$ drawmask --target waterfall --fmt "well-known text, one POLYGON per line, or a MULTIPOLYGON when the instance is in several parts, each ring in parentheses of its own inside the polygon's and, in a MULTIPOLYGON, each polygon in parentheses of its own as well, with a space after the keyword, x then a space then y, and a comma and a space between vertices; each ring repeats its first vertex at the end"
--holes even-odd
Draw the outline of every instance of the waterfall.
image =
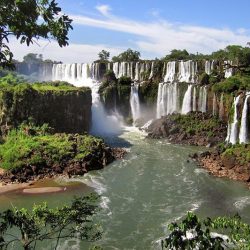
POLYGON ((117 79, 119 75, 119 62, 115 62, 114 64, 113 62, 113 71, 117 79))
POLYGON ((214 67, 214 60, 212 61, 207 60, 205 63, 205 73, 209 75, 211 74, 214 67))
POLYGON ((150 74, 149 79, 152 79, 154 75, 154 62, 152 62, 151 66, 151 70, 150 74))
POLYGON ((197 72, 197 62, 195 62, 191 60, 187 61, 180 61, 179 63, 179 67, 178 78, 179 82, 195 83, 195 79, 197 72))
POLYGON ((191 110, 192 112, 192 85, 189 85, 187 91, 185 93, 183 101, 182 109, 181 113, 184 114, 186 114, 190 112, 191 110))
POLYGON ((131 110, 132 114, 134 124, 135 122, 135 121, 141 117, 140 110, 140 105, 138 92, 139 86, 139 84, 134 84, 131 86, 130 103, 131 110))
POLYGON ((157 100, 157 107, 156 118, 161 118, 161 117, 163 114, 162 104, 162 100, 163 96, 162 95, 163 83, 159 83, 158 89, 157 100))
POLYGON ((246 97, 244 103, 242 114, 241 121, 241 125, 239 135, 239 141, 240 143, 245 144, 249 142, 248 131, 248 126, 247 121, 248 123, 248 116, 247 118, 248 112, 248 99, 250 96, 250 92, 246 94, 246 97))
POLYGON ((119 119, 117 114, 111 115, 107 115, 101 102, 100 97, 98 91, 100 86, 100 82, 96 81, 99 76, 99 64, 95 63, 89 64, 53 64, 53 80, 67 81, 75 86, 79 87, 83 86, 90 87, 92 91, 92 125, 91 132, 98 135, 105 134, 115 134, 120 132, 121 128, 121 123, 119 119))
POLYGON ((238 114, 237 110, 240 99, 240 95, 235 98, 234 99, 233 107, 232 107, 234 110, 234 114, 233 121, 230 125, 230 121, 228 124, 228 134, 226 140, 228 142, 233 143, 231 144, 235 144, 237 143, 238 135, 238 114))
POLYGON ((197 107, 196 100, 196 86, 194 86, 193 91, 193 101, 192 110, 195 111, 196 111, 197 107))
POLYGON ((199 97, 198 110, 204 113, 207 111, 207 89, 205 85, 204 87, 200 87, 199 92, 199 97))
POLYGON ((138 62, 136 62, 135 71, 135 76, 134 80, 137 81, 141 80, 140 79, 139 75, 140 73, 139 74, 140 70, 140 63, 138 62))
POLYGON ((216 116, 217 114, 217 99, 215 93, 213 95, 213 108, 212 112, 213 116, 216 116))
POLYGON ((223 120, 224 114, 224 107, 223 100, 224 96, 222 92, 220 99, 219 108, 219 117, 222 121, 223 120))
POLYGON ((167 63, 167 67, 166 74, 164 78, 164 82, 173 82, 175 77, 175 68, 176 62, 174 61, 169 62, 167 63))
POLYGON ((158 87, 157 106, 157 118, 159 118, 162 116, 163 116, 174 113, 174 112, 178 112, 179 95, 178 92, 178 84, 176 83, 172 84, 168 83, 160 83, 158 87))
MULTIPOLYGON (((233 70, 231 67, 230 69, 228 65, 227 65, 225 69, 225 73, 224 77, 227 78, 231 77, 233 74, 233 70)), ((233 62, 231 61, 224 61, 224 64, 230 64, 231 66, 233 62)))

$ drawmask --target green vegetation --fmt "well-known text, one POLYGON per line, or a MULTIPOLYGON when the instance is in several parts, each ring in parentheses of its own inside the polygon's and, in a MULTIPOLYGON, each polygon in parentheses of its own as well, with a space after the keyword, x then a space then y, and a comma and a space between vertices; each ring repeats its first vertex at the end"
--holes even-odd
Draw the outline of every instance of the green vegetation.
POLYGON ((8 170, 30 166, 49 166, 71 160, 72 161, 82 159, 92 153, 94 149, 100 147, 103 143, 103 141, 89 135, 76 135, 61 133, 63 134, 52 134, 50 129, 47 124, 40 127, 32 125, 27 125, 23 124, 17 129, 12 129, 4 139, 4 143, 0 145, 0 164, 1 168, 8 170))
POLYGON ((186 51, 188 50, 183 49, 185 50, 181 50, 173 49, 170 54, 165 56, 164 60, 168 61, 177 60, 186 60, 190 59, 190 56, 188 52, 186 51))
POLYGON ((31 211, 24 208, 20 209, 15 207, 0 213, 0 249, 8 249, 14 244, 18 249, 23 248, 24 250, 39 249, 38 243, 42 241, 49 241, 49 244, 53 244, 53 249, 58 249, 59 242, 68 239, 77 238, 82 240, 93 241, 100 239, 102 232, 101 227, 93 221, 93 217, 99 209, 97 203, 99 197, 93 194, 92 195, 76 198, 72 202, 70 205, 66 205, 60 208, 50 209, 46 203, 38 205, 34 205, 31 211), (15 229, 14 234, 13 229, 15 229))
POLYGON ((106 62, 108 61, 110 56, 110 52, 106 51, 107 50, 102 50, 102 51, 98 53, 99 60, 97 61, 106 62))
POLYGON ((25 0, 15 0, 11 1, 7 0, 2 0, 0 3, 0 15, 1 19, 0 26, 0 66, 5 67, 13 68, 14 66, 12 61, 13 55, 8 46, 9 38, 10 35, 15 37, 16 39, 20 39, 20 42, 29 45, 34 42, 34 39, 42 38, 47 39, 53 39, 57 41, 60 47, 68 45, 68 31, 72 28, 71 24, 72 20, 67 15, 61 14, 62 10, 54 0, 41 1, 25 0))
POLYGON ((89 88, 85 87, 78 88, 65 82, 53 82, 35 83, 31 84, 20 81, 14 77, 8 75, 0 79, 0 126, 4 126, 5 124, 16 127, 31 116, 33 118, 35 123, 41 125, 44 123, 48 123, 51 127, 55 128, 57 132, 70 132, 77 133, 85 131, 88 131, 90 123, 91 101, 91 91, 89 88))
POLYGON ((209 79, 210 79, 209 75, 204 72, 205 73, 202 73, 199 77, 199 83, 202 85, 208 85, 209 83, 209 79))
POLYGON ((139 90, 140 100, 144 103, 145 103, 149 105, 151 104, 151 105, 155 103, 157 99, 158 87, 158 85, 153 83, 147 82, 145 82, 141 85, 140 86, 139 90))
POLYGON ((222 93, 222 92, 231 94, 236 91, 242 90, 246 90, 249 91, 250 89, 250 77, 248 76, 244 76, 236 75, 226 79, 221 82, 214 84, 212 88, 214 92, 222 93))
POLYGON ((127 49, 127 50, 123 52, 117 56, 114 56, 112 59, 113 62, 128 62, 139 61, 140 57, 140 52, 136 51, 134 51, 131 49, 127 49))
POLYGON ((175 114, 170 117, 173 122, 178 126, 181 131, 184 131, 189 134, 192 135, 200 134, 202 132, 206 132, 209 137, 213 137, 213 130, 219 126, 221 125, 221 121, 214 117, 210 117, 209 119, 201 119, 201 116, 197 115, 195 114, 197 113, 190 113, 187 115, 175 114))
POLYGON ((215 250, 213 249, 221 250, 229 248, 230 249, 250 249, 250 226, 242 221, 238 215, 231 217, 219 217, 213 220, 209 218, 203 221, 199 220, 197 216, 193 213, 189 212, 186 218, 179 224, 175 222, 170 224, 168 228, 170 232, 169 236, 162 240, 162 249, 198 249, 215 250), (216 232, 218 234, 211 234, 216 232), (224 236, 226 235, 226 240, 224 236))
POLYGON ((238 144, 234 145, 227 145, 226 147, 222 148, 223 152, 222 154, 222 158, 225 157, 234 157, 237 163, 241 165, 241 164, 244 165, 250 162, 250 144, 246 145, 238 144))
POLYGON ((120 77, 118 80, 118 84, 121 85, 127 85, 131 86, 132 81, 130 77, 124 76, 120 77))

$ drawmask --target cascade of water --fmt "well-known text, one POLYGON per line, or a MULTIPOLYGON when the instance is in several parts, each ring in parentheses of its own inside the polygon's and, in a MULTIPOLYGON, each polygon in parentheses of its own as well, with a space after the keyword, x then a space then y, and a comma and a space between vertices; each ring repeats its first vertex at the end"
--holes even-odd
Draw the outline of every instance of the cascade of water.
POLYGON ((165 75, 166 69, 166 62, 164 62, 162 74, 162 78, 164 79, 164 78, 166 74, 165 75))
MULTIPOLYGON (((226 66, 225 73, 224 77, 227 78, 231 77, 233 74, 233 69, 231 68, 228 67, 230 66, 226 66)), ((224 61, 224 64, 228 64, 232 65, 232 61, 224 61)))
POLYGON ((134 67, 134 63, 132 62, 130 62, 130 75, 131 79, 134 79, 133 69, 134 67))
POLYGON ((185 82, 189 83, 190 82, 195 83, 195 79, 197 72, 197 62, 195 62, 190 60, 188 61, 180 61, 179 63, 179 67, 178 78, 179 82, 185 82))
POLYGON ((143 63, 141 63, 140 68, 140 74, 139 72, 140 76, 140 80, 144 80, 143 74, 145 71, 145 64, 143 63))
POLYGON ((199 92, 198 110, 204 113, 207 111, 207 89, 205 85, 204 87, 200 87, 199 92))
POLYGON ((182 114, 186 114, 190 112, 191 110, 192 112, 192 85, 189 85, 187 91, 185 93, 182 106, 182 110, 181 112, 182 114))
POLYGON ((216 116, 217 114, 217 99, 215 93, 213 95, 213 111, 212 112, 213 116, 216 116))
POLYGON ((196 111, 197 107, 196 100, 196 86, 194 86, 193 91, 193 103, 192 107, 193 111, 196 111))
POLYGON ((237 143, 238 133, 238 110, 237 110, 240 99, 240 95, 235 98, 234 99, 233 107, 232 107, 234 110, 234 114, 233 121, 230 125, 230 121, 228 124, 228 134, 226 140, 228 142, 233 143, 231 144, 235 144, 237 143))
POLYGON ((115 62, 114 64, 113 62, 113 71, 117 79, 119 75, 119 62, 115 62))
POLYGON ((162 116, 163 116, 174 113, 174 112, 178 112, 178 104, 179 100, 178 85, 177 83, 172 84, 168 83, 160 83, 158 87, 157 106, 157 118, 159 118, 162 116))
POLYGON ((212 73, 214 66, 214 60, 210 61, 208 59, 205 63, 205 73, 209 75, 212 73))
POLYGON ((243 144, 245 144, 249 142, 248 127, 248 100, 250 96, 250 92, 248 93, 247 94, 244 103, 242 114, 241 121, 241 125, 239 135, 239 142, 243 144))
POLYGON ((167 67, 166 74, 164 78, 164 82, 173 82, 175 77, 175 68, 176 62, 174 61, 169 62, 167 63, 167 67))
POLYGON ((219 118, 222 120, 224 116, 224 107, 223 100, 224 96, 222 92, 220 99, 219 108, 219 118))
POLYGON ((131 87, 130 101, 131 113, 132 111, 133 122, 134 122, 141 117, 140 110, 140 105, 138 92, 139 88, 139 84, 133 84, 131 87))
POLYGON ((163 114, 162 105, 162 97, 163 97, 162 95, 163 83, 159 83, 158 89, 157 100, 157 107, 156 118, 161 118, 162 114, 163 114))
POLYGON ((149 79, 152 79, 154 75, 154 62, 152 62, 151 66, 151 70, 150 74, 149 79))
POLYGON ((72 64, 59 64, 53 65, 53 80, 66 80, 72 84, 79 87, 82 86, 87 86, 91 88, 92 92, 92 130, 91 128, 92 133, 100 135, 101 134, 119 133, 121 129, 121 123, 116 114, 112 115, 107 115, 101 102, 100 97, 98 91, 100 86, 100 82, 93 80, 99 77, 99 65, 95 63, 89 64, 91 65, 86 64, 82 64, 80 69, 80 65, 72 64))
POLYGON ((137 81, 141 80, 140 79, 139 77, 140 67, 140 63, 138 62, 136 62, 135 71, 135 76, 134 80, 137 81))

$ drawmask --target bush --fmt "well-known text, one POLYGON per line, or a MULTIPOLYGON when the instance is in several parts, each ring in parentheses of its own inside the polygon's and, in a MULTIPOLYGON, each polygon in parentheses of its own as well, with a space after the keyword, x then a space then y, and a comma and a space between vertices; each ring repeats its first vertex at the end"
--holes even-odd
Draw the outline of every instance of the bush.
POLYGON ((193 213, 189 212, 186 218, 180 223, 171 223, 168 227, 170 233, 168 237, 164 240, 162 240, 162 248, 173 249, 206 249, 211 250, 215 249, 219 250, 228 249, 250 249, 250 226, 242 221, 240 217, 236 215, 232 217, 219 217, 213 220, 209 218, 203 221, 199 220, 199 218, 193 213), (213 235, 212 233, 215 232, 219 234, 213 235), (227 239, 225 241, 225 237, 225 233, 227 239))
POLYGON ((50 134, 51 130, 46 124, 39 128, 38 126, 22 124, 18 129, 14 129, 10 131, 6 138, 4 138, 4 143, 0 147, 0 167, 6 170, 33 165, 40 166, 50 166, 51 164, 60 163, 63 161, 71 160, 83 158, 92 152, 92 149, 103 143, 102 140, 88 135, 81 135, 73 136, 70 134, 50 134))
POLYGON ((232 93, 241 90, 245 90, 249 91, 250 89, 250 77, 248 76, 241 76, 238 75, 230 77, 219 83, 214 84, 213 89, 214 92, 223 93, 221 92, 228 93, 232 93))
POLYGON ((131 85, 132 81, 130 77, 124 76, 120 77, 118 80, 118 84, 123 85, 131 85))
POLYGON ((199 77, 199 83, 202 85, 208 85, 209 83, 209 78, 210 78, 208 74, 204 73, 202 73, 199 77))

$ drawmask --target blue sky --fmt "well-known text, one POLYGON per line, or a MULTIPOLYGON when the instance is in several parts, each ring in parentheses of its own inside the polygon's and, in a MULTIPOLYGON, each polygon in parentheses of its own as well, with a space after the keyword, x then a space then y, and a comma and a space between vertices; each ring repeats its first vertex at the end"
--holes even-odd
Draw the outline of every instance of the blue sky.
POLYGON ((250 0, 212 0, 208 1, 196 0, 133 0, 108 0, 104 1, 100 0, 76 0, 72 1, 66 0, 57 0, 65 13, 72 17, 74 30, 70 32, 69 36, 70 40, 70 46, 66 48, 61 49, 53 42, 39 41, 40 47, 36 45, 27 48, 19 45, 12 39, 11 46, 17 59, 21 59, 23 55, 29 52, 38 53, 43 53, 45 58, 49 58, 66 62, 88 62, 97 59, 97 54, 102 48, 110 51, 112 56, 117 54, 129 48, 135 49, 141 51, 142 57, 148 59, 163 56, 173 49, 186 49, 190 52, 194 53, 199 52, 204 53, 208 53, 225 47, 229 44, 240 44, 244 46, 250 41, 250 17, 249 13, 250 5, 250 0))

